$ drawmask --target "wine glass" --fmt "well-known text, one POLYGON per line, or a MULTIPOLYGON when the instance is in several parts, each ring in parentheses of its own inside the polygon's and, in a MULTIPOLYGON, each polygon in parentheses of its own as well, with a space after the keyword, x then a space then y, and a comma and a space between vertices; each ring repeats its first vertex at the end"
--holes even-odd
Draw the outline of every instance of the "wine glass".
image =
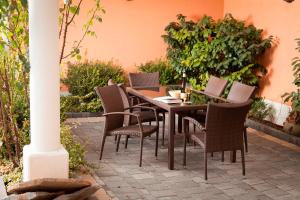
POLYGON ((191 91, 192 91, 192 86, 188 83, 187 83, 185 88, 185 92, 187 95, 187 97, 185 98, 189 99, 191 91))

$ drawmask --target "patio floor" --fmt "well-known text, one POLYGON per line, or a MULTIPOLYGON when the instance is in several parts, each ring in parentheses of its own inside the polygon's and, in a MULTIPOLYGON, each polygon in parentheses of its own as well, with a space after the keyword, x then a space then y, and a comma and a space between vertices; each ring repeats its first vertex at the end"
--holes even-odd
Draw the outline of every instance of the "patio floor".
MULTIPOLYGON (((265 200, 270 199, 285 200, 300 199, 300 148, 294 145, 287 143, 251 129, 248 129, 249 151, 246 155, 246 176, 242 176, 242 167, 240 161, 240 153, 237 154, 237 163, 229 163, 229 153, 225 154, 225 162, 221 162, 220 153, 215 153, 213 157, 208 159, 208 182, 203 179, 204 172, 203 151, 199 146, 189 146, 187 150, 187 168, 182 167, 183 149, 181 134, 176 134, 175 153, 175 170, 168 170, 167 165, 167 145, 159 148, 158 159, 156 160, 154 154, 155 140, 155 136, 150 137, 145 139, 143 155, 143 165, 140 169, 138 165, 139 155, 139 143, 138 139, 132 138, 129 140, 128 149, 124 149, 123 139, 118 153, 115 152, 115 146, 113 137, 108 137, 106 142, 102 161, 98 161, 99 155, 100 143, 103 126, 103 118, 90 118, 88 119, 81 119, 79 123, 73 128, 73 132, 82 143, 86 144, 86 148, 87 152, 86 156, 87 160, 95 166, 95 171, 96 179, 104 188, 113 199, 127 200, 128 199, 147 199, 151 200, 158 199, 165 200, 170 199, 174 200, 203 199, 236 199, 243 200, 256 199, 265 200)), ((69 122, 78 122, 78 120, 69 120, 69 122)))

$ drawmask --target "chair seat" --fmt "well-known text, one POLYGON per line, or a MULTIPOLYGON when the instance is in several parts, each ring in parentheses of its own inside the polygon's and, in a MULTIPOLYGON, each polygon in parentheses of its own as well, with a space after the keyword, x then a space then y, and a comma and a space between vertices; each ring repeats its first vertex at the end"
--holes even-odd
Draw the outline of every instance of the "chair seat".
POLYGON ((142 133, 141 133, 139 125, 129 125, 131 126, 127 126, 115 129, 114 130, 109 132, 110 135, 124 135, 137 136, 141 136, 141 134, 143 134, 144 137, 148 136, 157 131, 157 126, 146 125, 142 125, 143 131, 143 133, 142 133))
MULTIPOLYGON (((156 121, 155 115, 153 111, 135 111, 132 113, 136 113, 140 114, 142 122, 147 122, 156 121)), ((135 117, 131 117, 131 124, 137 124, 138 122, 137 123, 137 118, 135 117)), ((158 116, 158 120, 161 121, 163 120, 163 117, 162 116, 158 116)))

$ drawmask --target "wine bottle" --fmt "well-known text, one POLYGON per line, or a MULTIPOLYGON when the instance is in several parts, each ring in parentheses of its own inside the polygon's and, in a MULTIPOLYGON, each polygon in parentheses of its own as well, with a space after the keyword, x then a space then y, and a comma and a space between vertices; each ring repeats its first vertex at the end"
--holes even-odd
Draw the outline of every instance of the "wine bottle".
POLYGON ((181 92, 184 93, 185 93, 186 83, 186 74, 184 70, 182 77, 182 85, 181 92))

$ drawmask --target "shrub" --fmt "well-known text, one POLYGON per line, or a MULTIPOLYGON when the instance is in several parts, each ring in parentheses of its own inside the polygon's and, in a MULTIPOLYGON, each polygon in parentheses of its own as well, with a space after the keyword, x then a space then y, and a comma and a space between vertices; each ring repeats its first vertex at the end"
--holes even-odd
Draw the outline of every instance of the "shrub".
POLYGON ((83 147, 84 146, 81 146, 79 142, 75 141, 73 135, 72 137, 71 129, 70 127, 66 125, 62 125, 61 128, 61 142, 62 144, 68 152, 69 154, 69 168, 71 173, 75 171, 76 170, 80 169, 80 167, 85 166, 87 163, 84 157, 85 155, 85 151, 83 147))
POLYGON ((266 73, 266 68, 258 63, 258 58, 262 56, 266 49, 270 48, 272 37, 266 39, 262 39, 262 30, 256 28, 252 25, 246 26, 244 22, 236 20, 229 14, 223 19, 215 22, 211 17, 205 16, 197 22, 187 21, 185 16, 181 15, 177 15, 178 22, 172 22, 165 28, 166 34, 162 36, 168 45, 167 52, 167 56, 172 66, 180 73, 185 71, 191 84, 198 89, 203 89, 208 81, 210 75, 227 78, 232 83, 235 79, 246 84, 258 86, 260 77, 266 73))
POLYGON ((166 85, 177 84, 180 79, 180 76, 176 71, 170 64, 169 62, 161 59, 157 59, 159 60, 150 61, 145 63, 138 66, 137 66, 139 71, 148 73, 155 72, 159 72, 160 76, 160 84, 162 85, 166 85))
POLYGON ((68 68, 67 77, 61 81, 68 86, 71 96, 61 97, 61 117, 63 120, 65 112, 99 112, 102 108, 101 104, 94 90, 97 85, 101 87, 107 85, 108 79, 113 79, 117 83, 121 83, 125 80, 124 76, 124 72, 122 68, 112 62, 107 62, 98 61, 94 62, 86 62, 82 63, 70 64, 68 68))
POLYGON ((270 105, 264 102, 264 98, 256 98, 252 104, 248 114, 248 117, 252 117, 256 119, 262 120, 266 119, 270 119, 272 121, 274 118, 274 108, 270 105))
MULTIPOLYGON (((292 105, 291 104, 292 109, 287 119, 286 120, 287 122, 296 124, 300 124, 300 57, 295 57, 294 59, 293 57, 292 63, 294 74, 294 79, 293 83, 296 87, 297 89, 294 91, 287 93, 287 92, 281 96, 284 98, 284 102, 288 102, 291 101, 292 105)), ((298 38, 297 40, 296 38, 297 45, 296 49, 300 54, 300 38, 298 38)))
POLYGON ((68 86, 69 92, 73 95, 84 96, 94 91, 94 87, 99 86, 106 86, 109 79, 113 79, 115 83, 120 83, 124 82, 124 72, 121 66, 117 65, 112 62, 94 61, 96 62, 88 62, 71 64, 68 66, 67 77, 61 80, 63 83, 68 86))

